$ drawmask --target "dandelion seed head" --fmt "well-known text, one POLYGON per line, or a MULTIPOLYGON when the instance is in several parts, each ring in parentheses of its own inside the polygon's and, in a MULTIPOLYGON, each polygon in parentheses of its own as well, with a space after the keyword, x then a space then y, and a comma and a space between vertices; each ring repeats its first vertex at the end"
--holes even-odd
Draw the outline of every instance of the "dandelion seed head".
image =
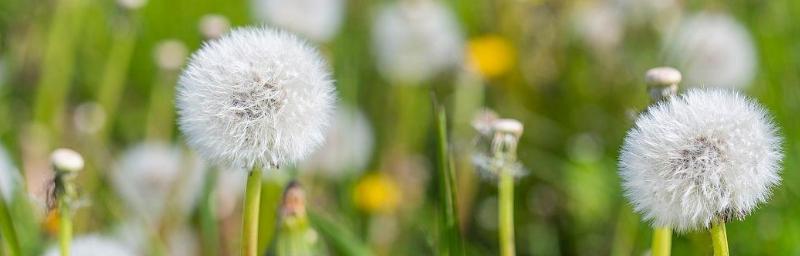
POLYGON ((755 76, 757 68, 757 55, 751 35, 745 27, 731 16, 725 14, 709 13, 700 13, 691 16, 682 22, 670 33, 665 36, 665 51, 669 61, 682 70, 684 74, 685 84, 694 87, 711 87, 744 88, 749 86, 755 76))
POLYGON ((374 144, 373 133, 372 128, 368 120, 361 111, 345 105, 340 105, 336 111, 332 126, 327 135, 325 144, 305 162, 302 169, 318 170, 322 175, 331 178, 338 178, 362 172, 368 163, 371 157, 374 144))
POLYGON ((666 226, 681 232, 707 228, 716 217, 724 220, 741 219, 770 197, 770 190, 779 184, 782 154, 780 137, 763 107, 736 92, 719 89, 693 89, 679 97, 675 97, 652 107, 636 121, 635 127, 628 132, 620 155, 619 166, 625 194, 636 210, 655 226, 666 226))
POLYGON ((266 28, 251 28, 236 29, 219 39, 207 43, 191 57, 189 64, 179 79, 177 102, 180 126, 190 145, 208 160, 237 168, 249 169, 258 164, 271 168, 292 164, 304 159, 323 142, 335 101, 335 92, 327 66, 316 50, 303 41, 290 34, 266 28))
POLYGON ((328 42, 338 31, 342 20, 345 7, 345 0, 251 0, 255 16, 262 21, 272 25, 300 35, 316 42, 328 42))
POLYGON ((374 49, 379 71, 387 78, 395 82, 410 84, 417 84, 456 66, 461 61, 463 52, 463 37, 457 22, 451 12, 439 2, 431 0, 423 0, 421 1, 402 1, 385 6, 378 14, 372 29, 374 49))

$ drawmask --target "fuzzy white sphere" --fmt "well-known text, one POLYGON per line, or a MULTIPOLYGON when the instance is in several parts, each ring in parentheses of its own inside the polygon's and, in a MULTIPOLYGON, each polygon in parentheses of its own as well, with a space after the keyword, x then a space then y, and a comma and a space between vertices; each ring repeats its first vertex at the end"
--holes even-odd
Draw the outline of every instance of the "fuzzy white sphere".
POLYGON ((61 171, 68 172, 77 172, 83 169, 84 165, 84 160, 80 154, 70 149, 63 148, 59 148, 54 151, 51 155, 51 163, 55 168, 57 172, 61 171))
POLYGON ((235 30, 219 39, 209 42, 191 56, 189 65, 180 76, 177 95, 180 128, 186 137, 189 144, 208 160, 236 167, 249 169, 258 164, 271 168, 292 164, 305 158, 324 141, 324 136, 336 98, 328 67, 317 51, 305 42, 290 34, 266 28, 251 27, 235 30))
POLYGON ((371 157, 374 141, 372 128, 368 120, 361 111, 345 105, 340 105, 337 109, 332 128, 329 130, 326 143, 307 161, 303 164, 303 169, 307 169, 319 171, 323 175, 330 178, 337 178, 346 176, 349 174, 359 173, 363 171, 371 157))
POLYGON ((681 96, 651 107, 635 122, 635 127, 628 132, 620 155, 619 166, 625 194, 636 210, 655 226, 670 227, 680 232, 707 228, 716 217, 724 220, 741 219, 769 198, 771 189, 780 183, 781 153, 781 138, 766 111, 758 104, 733 91, 718 89, 693 89, 681 96))
POLYGON ((676 65, 684 74, 684 84, 694 87, 717 87, 740 88, 748 87, 754 78, 757 70, 757 55, 754 43, 746 27, 729 15, 709 13, 701 13, 691 16, 679 24, 677 28, 665 37, 665 50, 669 62, 676 65))
MULTIPOLYGON (((117 240, 108 237, 97 235, 85 235, 87 236, 78 237, 72 240, 72 244, 70 250, 70 255, 91 256, 133 256, 137 255, 133 250, 117 240)), ((53 246, 44 253, 45 256, 56 256, 60 255, 59 249, 57 246, 53 246)))
POLYGON ((156 142, 148 142, 132 147, 124 152, 111 173, 111 179, 115 188, 125 202, 134 212, 133 216, 138 216, 152 224, 168 212, 176 212, 183 215, 189 214, 195 204, 202 189, 205 173, 205 167, 199 159, 189 154, 185 153, 177 147, 168 144, 156 142))
POLYGON ((373 38, 373 49, 376 57, 379 70, 384 76, 395 82, 415 84, 431 78, 440 73, 459 64, 462 58, 463 39, 459 26, 452 13, 444 6, 435 0, 421 0, 419 1, 401 1, 386 6, 379 13, 372 28, 373 38))
POLYGON ((274 26, 296 33, 316 42, 325 42, 330 40, 338 31, 342 20, 345 7, 345 0, 251 0, 252 6, 256 17, 262 21, 274 26))

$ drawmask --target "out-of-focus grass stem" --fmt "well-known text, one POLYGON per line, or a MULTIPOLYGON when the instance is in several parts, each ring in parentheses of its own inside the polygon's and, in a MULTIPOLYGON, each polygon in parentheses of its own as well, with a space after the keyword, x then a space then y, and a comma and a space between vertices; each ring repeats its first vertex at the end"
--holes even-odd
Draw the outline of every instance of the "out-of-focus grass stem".
POLYGON ((432 96, 433 100, 434 111, 436 119, 436 131, 438 167, 438 172, 440 203, 440 225, 441 233, 439 241, 439 255, 464 255, 464 248, 459 225, 457 210, 457 201, 455 189, 455 172, 452 163, 452 157, 450 153, 447 132, 447 119, 444 107, 440 106, 436 103, 435 97, 432 96))
POLYGON ((172 137, 174 118, 174 107, 173 103, 174 93, 174 83, 178 74, 170 70, 159 70, 160 73, 152 89, 146 129, 147 132, 146 137, 152 140, 170 141, 172 137))
POLYGON ((8 206, 4 199, 0 198, 0 230, 0 234, 8 251, 8 256, 21 256, 21 251, 19 241, 17 237, 16 231, 13 224, 8 206))
POLYGON ((102 106, 108 117, 98 133, 101 143, 105 141, 111 129, 122 92, 124 91, 125 80, 131 59, 136 40, 135 24, 133 20, 130 20, 122 26, 115 30, 111 47, 105 67, 98 93, 98 103, 102 106))

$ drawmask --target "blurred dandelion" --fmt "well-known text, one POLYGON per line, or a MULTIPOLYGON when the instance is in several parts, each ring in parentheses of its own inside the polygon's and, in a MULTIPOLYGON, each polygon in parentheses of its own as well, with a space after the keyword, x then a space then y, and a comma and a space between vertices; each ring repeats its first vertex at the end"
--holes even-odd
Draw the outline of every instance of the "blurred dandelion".
POLYGON ((467 50, 468 64, 469 68, 487 78, 493 78, 504 74, 510 70, 515 63, 516 53, 514 48, 511 43, 504 37, 497 35, 486 35, 471 39, 467 42, 467 50))
POLYGON ((139 9, 143 7, 147 2, 149 0, 117 0, 117 4, 121 7, 125 9, 130 11, 134 11, 139 9))
POLYGON ((578 7, 573 15, 574 30, 586 46, 598 53, 604 53, 614 50, 620 43, 624 34, 624 22, 621 18, 618 7, 617 9, 610 3, 603 1, 598 1, 584 4, 578 7))
MULTIPOLYGON (((111 255, 116 256, 133 256, 138 255, 132 249, 127 247, 122 243, 110 237, 96 234, 92 234, 79 237, 74 240, 74 244, 70 251, 70 255, 81 256, 107 256, 111 255)), ((58 252, 58 248, 50 248, 43 254, 46 256, 53 256, 66 255, 58 252)))
POLYGON ((50 209, 56 208, 59 215, 58 222, 59 226, 58 231, 59 246, 61 255, 70 255, 71 250, 72 230, 72 217, 76 207, 77 195, 77 189, 74 183, 77 173, 83 169, 84 165, 84 160, 80 154, 70 149, 62 148, 54 150, 51 156, 51 161, 55 175, 53 182, 53 191, 49 199, 56 202, 49 202, 50 209))
POLYGON ((225 16, 217 14, 208 14, 201 17, 198 28, 201 34, 207 40, 216 39, 220 37, 226 33, 230 30, 230 22, 225 16))
POLYGON ((446 7, 436 0, 422 0, 418 1, 400 1, 386 6, 381 9, 377 16, 372 29, 374 55, 376 56, 379 71, 389 80, 403 84, 418 84, 442 72, 455 67, 462 59, 463 38, 459 27, 452 13, 446 7))
POLYGON ((329 129, 325 144, 308 160, 304 162, 302 169, 316 170, 326 177, 333 178, 344 177, 362 172, 370 159, 374 142, 372 128, 366 117, 358 110, 345 105, 341 105, 337 108, 331 129, 329 129))
POLYGON ((394 180, 393 180, 388 176, 381 174, 369 174, 361 179, 354 187, 352 197, 357 207, 366 212, 371 213, 387 213, 396 209, 400 202, 401 198, 400 192, 394 180))
POLYGON ((84 102, 76 107, 73 114, 73 122, 77 131, 84 134, 93 134, 101 130, 106 122, 106 113, 102 105, 96 102, 84 102))
POLYGON ((296 33, 313 41, 320 42, 326 42, 336 35, 340 27, 345 9, 345 0, 251 0, 252 7, 256 17, 262 21, 274 26, 296 33))
POLYGON ((694 87, 713 87, 744 88, 749 86, 755 76, 757 68, 757 55, 754 43, 746 27, 729 15, 720 13, 699 13, 690 16, 684 20, 673 30, 666 34, 664 39, 665 53, 668 60, 683 71, 685 80, 688 85, 694 87))
POLYGON ((160 69, 173 71, 180 69, 183 65, 187 55, 188 55, 188 51, 185 45, 180 41, 173 39, 170 39, 159 42, 155 49, 154 56, 155 62, 160 69))

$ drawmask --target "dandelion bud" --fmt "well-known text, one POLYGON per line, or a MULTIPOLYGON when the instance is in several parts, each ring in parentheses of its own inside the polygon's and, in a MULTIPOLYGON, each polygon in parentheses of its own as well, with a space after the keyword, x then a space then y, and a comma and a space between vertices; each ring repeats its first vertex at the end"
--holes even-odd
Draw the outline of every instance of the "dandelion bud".
POLYGON ((255 165, 272 168, 295 163, 304 159, 323 142, 335 101, 334 87, 327 66, 317 51, 294 35, 266 28, 251 27, 235 30, 219 39, 207 43, 191 57, 189 65, 181 75, 178 84, 177 101, 180 129, 186 135, 189 145, 208 160, 239 168, 251 169, 255 165))
POLYGON ((230 29, 230 23, 226 17, 221 15, 215 14, 209 14, 202 17, 199 24, 199 30, 205 39, 215 39, 220 37, 230 29))
POLYGON ((155 54, 154 58, 157 65, 160 69, 170 71, 174 71, 180 69, 183 65, 187 55, 188 51, 185 45, 180 41, 172 39, 160 42, 156 47, 155 54))
POLYGON ((620 154, 619 167, 625 194, 636 210, 656 227, 669 227, 680 232, 706 228, 716 219, 726 221, 743 218, 769 198, 771 189, 780 183, 781 139, 763 107, 733 91, 694 89, 679 97, 673 97, 650 108, 648 112, 640 116, 626 137, 620 154))
POLYGON ((654 102, 673 96, 677 93, 678 85, 682 78, 681 73, 676 69, 669 67, 659 67, 648 70, 645 76, 645 80, 648 86, 648 91, 651 97, 654 102))
POLYGON ((81 155, 73 150, 64 148, 61 148, 54 151, 51 155, 51 162, 54 167, 56 172, 65 172, 70 173, 77 172, 83 169, 84 165, 84 161, 81 155))

